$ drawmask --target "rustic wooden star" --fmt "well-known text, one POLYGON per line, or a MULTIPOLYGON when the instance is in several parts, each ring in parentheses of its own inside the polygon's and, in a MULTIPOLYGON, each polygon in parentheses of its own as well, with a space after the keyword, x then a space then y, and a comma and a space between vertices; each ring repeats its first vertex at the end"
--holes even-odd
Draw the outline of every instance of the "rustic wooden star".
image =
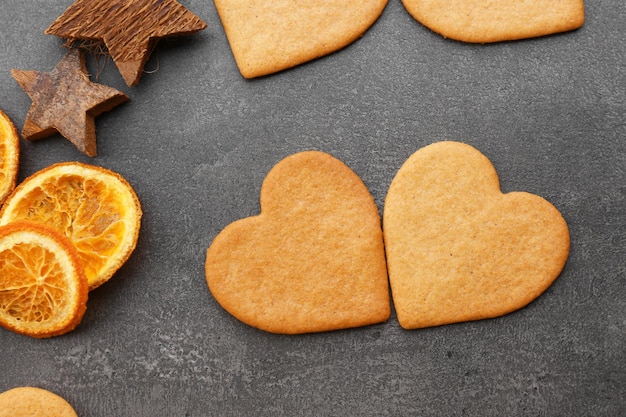
POLYGON ((128 100, 128 96, 110 87, 91 82, 87 72, 84 53, 74 48, 70 50, 51 72, 28 71, 15 69, 11 70, 12 76, 30 97, 32 101, 22 132, 23 139, 32 140, 44 138, 58 132, 72 143, 82 152, 91 157, 96 156, 95 117, 128 100))
POLYGON ((206 28, 206 23, 200 19, 175 0, 76 0, 61 16, 57 18, 45 32, 72 40, 97 41, 104 43, 127 85, 134 85, 139 82, 143 68, 159 38, 190 34, 206 28))

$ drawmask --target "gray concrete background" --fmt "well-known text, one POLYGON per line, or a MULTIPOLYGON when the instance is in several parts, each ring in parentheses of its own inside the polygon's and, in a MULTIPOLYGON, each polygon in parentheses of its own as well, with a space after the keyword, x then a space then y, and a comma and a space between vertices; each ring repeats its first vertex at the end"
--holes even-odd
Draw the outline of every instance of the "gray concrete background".
MULTIPOLYGON (((90 69, 99 82, 123 90, 132 100, 97 119, 99 157, 87 158, 60 136, 22 144, 20 179, 58 161, 78 160, 118 171, 131 182, 143 203, 144 215, 138 247, 128 263, 108 283, 91 293, 86 315, 75 332, 48 340, 35 340, 0 329, 0 391, 27 384, 49 389, 68 399, 82 417, 146 416, 626 416, 626 77, 626 4, 621 0, 587 1, 585 26, 579 31, 537 39, 490 45, 470 45, 444 39, 412 20, 398 0, 391 0, 380 20, 359 40, 342 51, 288 71, 252 81, 240 77, 212 1, 189 0, 180 2, 208 23, 208 28, 194 36, 160 42, 138 87, 127 88, 112 62, 90 60, 90 69), (206 288, 203 268, 205 252, 215 235, 231 221, 258 213, 259 187, 270 168, 286 155, 311 148, 329 152, 349 165, 365 181, 382 213, 385 194, 399 166, 417 149, 441 139, 470 143, 490 158, 498 171, 504 191, 523 190, 541 195, 559 208, 569 224, 572 240, 570 257, 562 275, 540 298, 524 309, 501 318, 413 331, 402 330, 393 316, 387 323, 351 330, 299 336, 271 335, 243 325, 220 308, 206 288)), ((42 32, 73 0, 3 0, 0 15, 0 105, 20 130, 31 102, 10 75, 10 68, 50 71, 63 55, 62 41, 42 32)))

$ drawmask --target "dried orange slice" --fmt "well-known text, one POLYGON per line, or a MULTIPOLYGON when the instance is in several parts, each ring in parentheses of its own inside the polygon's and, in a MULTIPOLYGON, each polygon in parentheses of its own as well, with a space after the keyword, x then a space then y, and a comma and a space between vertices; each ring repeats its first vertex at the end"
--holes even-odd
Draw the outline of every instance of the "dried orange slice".
POLYGON ((135 248, 139 233, 142 212, 139 201, 133 189, 127 181, 118 174, 100 167, 74 162, 66 162, 53 165, 34 174, 22 182, 7 199, 0 213, 0 225, 19 220, 28 220, 48 225, 68 236, 76 248, 84 266, 90 291, 108 280, 127 260, 135 248))
POLYGON ((18 221, 0 228, 0 325, 14 332, 40 338, 55 336, 73 330, 80 322, 85 312, 88 293, 87 280, 83 272, 82 264, 74 247, 67 237, 46 226, 30 222, 18 221))
POLYGON ((8 194, 12 192, 16 185, 16 181, 18 172, 19 158, 19 137, 15 127, 7 115, 0 110, 0 203, 6 198, 8 194))

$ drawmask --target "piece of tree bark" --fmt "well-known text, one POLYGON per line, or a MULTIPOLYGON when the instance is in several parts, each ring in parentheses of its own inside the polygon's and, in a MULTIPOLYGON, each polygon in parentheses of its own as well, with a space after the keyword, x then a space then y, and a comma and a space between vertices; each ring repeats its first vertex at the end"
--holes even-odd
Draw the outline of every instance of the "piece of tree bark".
POLYGON ((44 138, 58 132, 88 156, 93 157, 97 155, 95 124, 95 117, 128 100, 128 96, 110 87, 91 82, 86 68, 84 53, 72 47, 51 72, 28 71, 15 69, 11 70, 12 76, 30 97, 32 101, 21 135, 25 140, 35 140, 44 138))
POLYGON ((160 38, 178 35, 187 35, 206 28, 206 23, 200 19, 175 0, 77 0, 46 29, 45 33, 55 35, 72 40, 100 41, 104 43, 127 85, 132 86, 139 82, 143 68, 151 53, 154 45, 160 38))

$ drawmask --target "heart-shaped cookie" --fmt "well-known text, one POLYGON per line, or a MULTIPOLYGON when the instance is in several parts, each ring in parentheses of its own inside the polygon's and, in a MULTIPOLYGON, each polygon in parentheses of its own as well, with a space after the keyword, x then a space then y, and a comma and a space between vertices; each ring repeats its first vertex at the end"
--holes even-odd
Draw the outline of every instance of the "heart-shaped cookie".
POLYGON ((524 192, 501 193, 497 172, 485 156, 471 146, 455 142, 440 142, 425 147, 413 154, 402 166, 393 180, 385 200, 383 228, 392 296, 400 325, 407 329, 419 328, 500 316, 525 306, 546 290, 561 272, 569 253, 569 234, 567 224, 557 209, 543 198, 524 192))
POLYGON ((584 22, 584 0, 534 0, 530 1, 492 0, 401 0, 407 10, 418 22, 447 38, 474 43, 485 43, 514 40, 541 36, 573 30, 582 26, 584 22))
POLYGON ((215 5, 241 74, 246 78, 253 78, 277 72, 334 52, 357 40, 379 17, 387 4, 386 0, 214 0, 215 5))
POLYGON ((335 330, 383 322, 390 316, 390 305, 388 283, 380 217, 373 199, 360 178, 342 162, 323 152, 307 151, 286 157, 270 171, 262 185, 260 200, 261 211, 259 215, 239 220, 229 225, 218 234, 207 251, 205 267, 207 281, 210 291, 223 308, 244 323, 274 333, 293 334, 335 330))

